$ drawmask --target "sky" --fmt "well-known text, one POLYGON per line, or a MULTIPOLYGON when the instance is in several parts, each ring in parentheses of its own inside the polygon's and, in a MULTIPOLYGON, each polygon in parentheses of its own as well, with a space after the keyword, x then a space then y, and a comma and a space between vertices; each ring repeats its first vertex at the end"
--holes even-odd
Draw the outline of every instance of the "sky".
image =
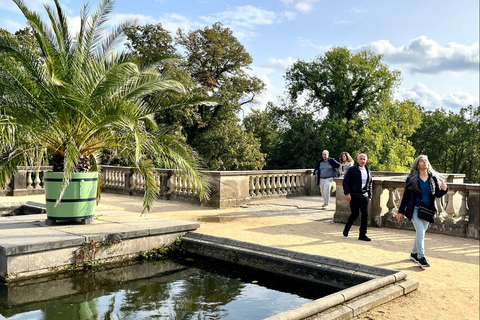
MULTIPOLYGON (((258 99, 257 108, 263 108, 268 101, 277 102, 285 93, 285 70, 299 59, 308 62, 335 46, 344 46, 352 50, 369 49, 376 53, 384 55, 383 61, 392 69, 400 70, 403 80, 394 97, 398 99, 410 98, 428 110, 442 108, 456 112, 463 107, 479 105, 479 0, 473 0, 310 0, 117 0, 111 18, 113 24, 128 18, 137 18, 140 25, 160 23, 174 35, 179 27, 185 31, 201 29, 218 21, 229 28, 252 56, 253 60, 249 73, 262 79, 266 85, 266 90, 258 99)), ((25 27, 25 20, 16 5, 10 0, 0 0, 0 27, 12 32, 25 27)), ((77 0, 59 0, 73 27, 78 26, 80 7, 83 1, 77 0)), ((43 4, 54 4, 49 0, 24 0, 27 6, 44 14, 43 4)), ((94 9, 98 1, 85 1, 94 9)))

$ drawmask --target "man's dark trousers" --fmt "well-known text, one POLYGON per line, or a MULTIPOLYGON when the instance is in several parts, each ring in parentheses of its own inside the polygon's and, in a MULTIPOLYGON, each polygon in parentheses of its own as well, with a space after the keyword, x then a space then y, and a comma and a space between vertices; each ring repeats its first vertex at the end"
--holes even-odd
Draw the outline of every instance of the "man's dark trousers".
POLYGON ((368 198, 364 197, 358 198, 360 197, 352 197, 350 203, 351 213, 345 226, 345 230, 349 231, 354 222, 358 217, 361 211, 361 223, 359 233, 360 237, 366 236, 367 231, 368 217, 368 198))

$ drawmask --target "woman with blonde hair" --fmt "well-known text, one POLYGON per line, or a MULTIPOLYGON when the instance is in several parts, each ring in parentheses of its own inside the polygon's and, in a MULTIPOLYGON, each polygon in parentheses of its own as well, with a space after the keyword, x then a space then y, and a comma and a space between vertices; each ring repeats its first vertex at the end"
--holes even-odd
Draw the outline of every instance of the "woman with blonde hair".
POLYGON ((342 152, 339 159, 340 161, 339 173, 340 177, 344 177, 345 174, 349 167, 352 167, 354 164, 353 158, 351 156, 348 152, 342 152))
POLYGON ((397 216, 397 220, 401 221, 405 215, 413 224, 416 231, 414 243, 410 258, 412 260, 422 267, 429 267, 430 265, 426 259, 424 251, 424 237, 429 224, 434 222, 433 216, 437 211, 435 201, 435 197, 439 198, 443 196, 447 193, 448 189, 443 176, 433 169, 426 155, 420 155, 414 160, 410 173, 407 178, 405 188, 397 216))

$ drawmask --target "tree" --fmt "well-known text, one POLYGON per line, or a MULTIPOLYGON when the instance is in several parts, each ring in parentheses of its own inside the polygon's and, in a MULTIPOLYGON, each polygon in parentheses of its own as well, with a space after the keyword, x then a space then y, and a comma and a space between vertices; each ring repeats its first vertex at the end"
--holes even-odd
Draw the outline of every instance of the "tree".
POLYGON ((353 156, 360 153, 366 153, 368 157, 368 164, 371 169, 379 171, 387 171, 404 172, 408 171, 415 158, 415 150, 410 140, 409 140, 419 126, 421 121, 421 107, 411 100, 396 100, 392 102, 388 101, 381 104, 369 111, 365 119, 365 123, 359 131, 355 131, 347 144, 353 152, 353 156))
POLYGON ((301 107, 291 104, 287 101, 283 100, 280 106, 269 105, 269 108, 266 110, 268 122, 266 124, 270 127, 265 131, 276 130, 271 135, 273 139, 272 143, 269 147, 269 152, 267 155, 267 163, 266 168, 271 169, 289 169, 312 168, 321 156, 322 148, 326 148, 323 142, 320 129, 321 124, 315 117, 314 113, 301 107))
POLYGON ((430 161, 434 167, 441 172, 458 173, 466 173, 466 181, 478 183, 480 179, 480 154, 479 150, 480 134, 479 120, 480 107, 474 108, 470 106, 462 109, 457 113, 440 109, 423 111, 423 119, 421 124, 417 131, 412 137, 413 144, 418 154, 424 154, 428 156, 430 161))
POLYGON ((64 171, 63 189, 65 189, 73 172, 100 171, 100 152, 107 150, 120 155, 145 177, 144 211, 150 210, 158 189, 155 177, 154 163, 173 169, 196 187, 202 197, 208 195, 208 185, 201 173, 199 160, 194 151, 182 142, 157 126, 153 119, 157 107, 145 103, 144 97, 155 92, 168 91, 182 92, 185 88, 178 81, 172 80, 160 73, 157 64, 141 66, 134 61, 135 56, 129 53, 116 51, 115 45, 122 42, 124 29, 132 24, 128 21, 120 24, 108 34, 104 27, 113 8, 113 0, 103 0, 91 15, 86 5, 81 9, 81 28, 75 39, 71 38, 66 16, 58 1, 54 0, 55 8, 46 7, 50 20, 50 25, 42 21, 37 13, 28 9, 21 0, 13 0, 23 13, 39 45, 40 55, 8 37, 0 37, 0 51, 12 59, 0 59, 0 69, 7 78, 2 106, 0 126, 12 128, 14 135, 1 135, 0 184, 4 183, 16 169, 18 165, 24 164, 32 151, 43 150, 52 155, 54 171, 64 171))
POLYGON ((272 111, 274 107, 270 101, 264 110, 256 109, 251 109, 251 114, 244 117, 243 122, 244 127, 247 132, 251 132, 260 142, 260 151, 268 156, 272 154, 275 146, 280 136, 279 133, 279 124, 276 122, 272 111))
MULTIPOLYGON (((156 115, 157 122, 174 127, 176 131, 184 135, 187 143, 196 149, 210 168, 216 170, 221 167, 225 170, 251 169, 258 168, 256 161, 241 161, 245 164, 250 163, 251 167, 239 166, 235 159, 245 159, 252 156, 243 152, 253 153, 254 159, 264 159, 260 150, 254 150, 250 146, 258 146, 252 135, 244 133, 244 137, 240 138, 238 130, 243 130, 237 115, 245 104, 253 103, 256 95, 263 90, 263 84, 258 78, 249 76, 245 71, 253 61, 243 46, 233 35, 230 29, 224 27, 218 22, 211 27, 192 31, 186 34, 180 29, 174 42, 179 46, 178 51, 184 52, 185 63, 170 63, 162 67, 174 78, 185 84, 187 95, 171 93, 147 97, 150 103, 158 103, 163 106, 156 115), (227 140, 237 142, 231 145, 231 151, 219 154, 216 149, 217 145, 205 142, 223 140, 228 134, 227 140)), ((135 35, 130 38, 130 47, 143 61, 147 55, 164 55, 166 45, 158 46, 151 39, 168 39, 163 42, 170 43, 169 34, 160 26, 148 26, 135 28, 135 35), (159 32, 159 36, 149 33, 159 32)))
POLYGON ((176 43, 183 47, 188 70, 192 76, 201 86, 204 95, 208 95, 218 101, 218 105, 198 105, 198 112, 199 120, 195 125, 185 129, 188 143, 193 143, 196 137, 224 121, 229 121, 237 118, 237 113, 241 111, 242 106, 254 102, 255 96, 264 89, 264 83, 256 77, 250 76, 246 72, 252 62, 252 58, 241 43, 233 35, 231 29, 223 27, 221 23, 217 22, 211 28, 207 26, 203 30, 199 29, 186 34, 181 30, 177 31, 176 43))
POLYGON ((260 143, 251 132, 245 132, 241 126, 233 121, 229 122, 225 121, 214 127, 198 137, 197 144, 198 148, 204 151, 203 156, 210 170, 232 171, 243 170, 260 170, 265 164, 265 155, 259 151, 260 147, 260 143))
POLYGON ((128 38, 129 41, 126 43, 126 47, 138 54, 143 63, 151 63, 167 58, 178 57, 179 55, 174 45, 173 38, 168 31, 164 29, 160 23, 155 25, 149 24, 142 26, 136 25, 125 28, 125 34, 128 38))
POLYGON ((390 96, 400 81, 400 72, 395 70, 391 71, 382 61, 382 56, 365 49, 355 53, 344 47, 334 47, 322 56, 317 56, 312 62, 298 61, 291 66, 286 72, 285 78, 290 99, 295 102, 301 94, 306 96, 306 103, 319 110, 325 108, 329 111, 327 116, 330 120, 341 119, 352 120, 356 115, 390 96))

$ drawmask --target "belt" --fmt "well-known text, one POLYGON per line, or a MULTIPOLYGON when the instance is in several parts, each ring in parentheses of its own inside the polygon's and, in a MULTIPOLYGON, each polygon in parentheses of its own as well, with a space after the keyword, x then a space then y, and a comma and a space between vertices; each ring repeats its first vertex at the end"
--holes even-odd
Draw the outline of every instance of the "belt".
POLYGON ((333 176, 331 177, 322 177, 319 179, 326 179, 333 178, 333 176))

